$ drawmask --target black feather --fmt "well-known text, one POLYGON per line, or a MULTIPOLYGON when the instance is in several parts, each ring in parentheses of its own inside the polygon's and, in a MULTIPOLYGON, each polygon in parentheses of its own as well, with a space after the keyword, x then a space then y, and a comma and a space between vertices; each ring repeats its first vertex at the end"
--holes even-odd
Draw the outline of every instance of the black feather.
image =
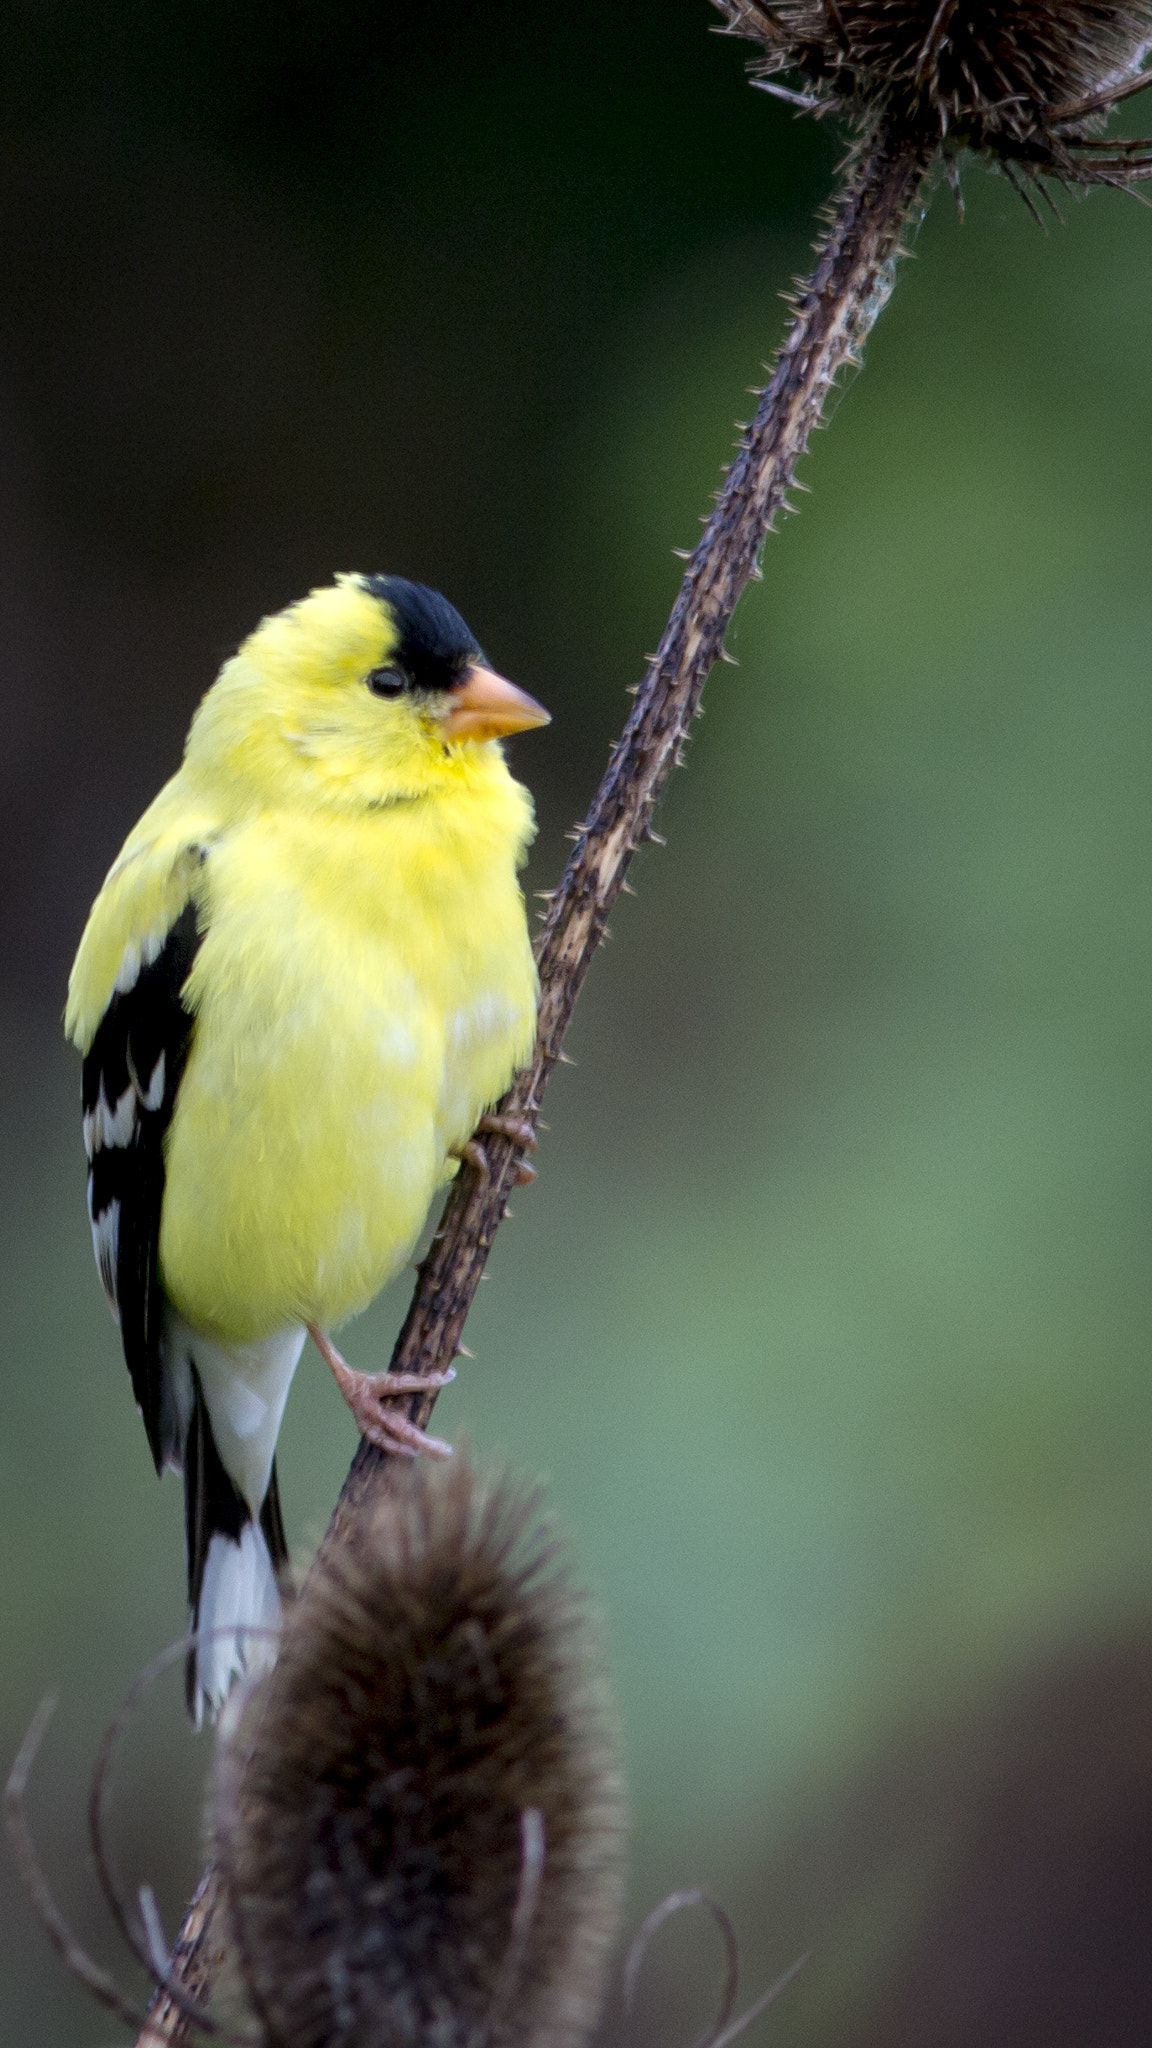
POLYGON ((89 1204, 94 1234, 114 1203, 120 1205, 118 1234, 112 1256, 100 1262, 102 1277, 119 1320, 124 1353, 157 1470, 178 1452, 161 1359, 163 1299, 158 1272, 158 1249, 165 1174, 164 1141, 191 1046, 195 1018, 182 996, 200 941, 195 904, 190 902, 176 919, 157 958, 143 966, 130 989, 114 993, 83 1064, 82 1101, 86 1119, 110 1114, 124 1104, 125 1143, 113 1143, 96 1127, 90 1157, 89 1204), (148 1106, 149 1087, 163 1056, 163 1087, 156 1106, 148 1106))
POLYGON ((399 577, 378 575, 363 578, 366 589, 385 603, 396 624, 400 638, 395 654, 417 689, 445 690, 456 685, 469 665, 485 660, 478 643, 460 614, 438 591, 399 577))
MULTIPOLYGON (((199 1626, 201 1597, 209 1547, 213 1536, 221 1535, 238 1544, 252 1513, 220 1460, 198 1372, 189 1359, 193 1399, 192 1412, 184 1448, 184 1494, 189 1606, 193 1631, 199 1626)), ((275 1462, 260 1514, 260 1525, 278 1577, 289 1561, 280 1507, 275 1462)), ((197 1678, 197 1650, 188 1653, 185 1669, 185 1689, 189 1713, 196 1720, 197 1678)))
POLYGON ((280 1505, 276 1465, 273 1459, 268 1487, 260 1513, 260 1526, 267 1544, 274 1570, 279 1578, 289 1563, 289 1554, 280 1505))

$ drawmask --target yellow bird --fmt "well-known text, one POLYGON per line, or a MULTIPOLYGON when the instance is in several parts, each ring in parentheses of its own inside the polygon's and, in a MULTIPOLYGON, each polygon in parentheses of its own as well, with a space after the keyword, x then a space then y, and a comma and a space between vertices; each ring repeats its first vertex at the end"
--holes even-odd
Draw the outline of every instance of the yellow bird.
POLYGON ((189 1660, 189 1707, 196 1722, 221 1704, 235 1672, 270 1653, 243 1625, 274 1628, 280 1613, 277 1579, 287 1562, 274 1459, 277 1432, 306 1333, 313 1335, 365 1435, 393 1451, 446 1450, 382 1403, 402 1385, 348 1368, 327 1333, 369 1303, 408 1257, 433 1194, 532 1046, 538 986, 517 873, 534 830, 530 796, 508 773, 499 739, 549 719, 535 701, 491 670, 463 619, 439 593, 397 577, 345 575, 260 625, 225 666, 194 714, 182 765, 131 832, 92 909, 71 974, 65 1028, 84 1057, 82 1091, 92 1240, 156 1466, 184 1473, 191 1623, 203 1636, 189 1660))

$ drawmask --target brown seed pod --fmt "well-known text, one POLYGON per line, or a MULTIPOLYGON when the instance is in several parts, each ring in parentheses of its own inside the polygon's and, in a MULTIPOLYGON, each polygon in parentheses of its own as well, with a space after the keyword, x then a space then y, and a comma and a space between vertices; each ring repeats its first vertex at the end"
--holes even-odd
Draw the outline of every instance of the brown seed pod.
POLYGON ((750 68, 772 90, 778 74, 794 76, 807 90, 795 96, 816 112, 843 110, 869 128, 879 121, 911 137, 933 137, 945 147, 965 146, 1067 183, 1127 183, 1152 171, 1147 142, 1101 141, 1097 132, 1111 107, 1139 85, 1141 68, 1152 49, 1152 4, 1105 5, 1101 0, 992 0, 983 5, 957 0, 715 0, 731 32, 761 46, 750 68))
POLYGON ((234 1952, 233 1965, 268 2048, 515 2048, 524 2043, 574 2048, 594 2023, 615 1929, 621 1882, 622 1803, 599 1666, 586 1615, 540 1525, 537 1495, 482 1480, 460 1453, 450 1466, 405 1469, 355 1544, 324 1553, 287 1621, 277 1667, 243 1702, 221 1748, 215 1828, 234 1952))

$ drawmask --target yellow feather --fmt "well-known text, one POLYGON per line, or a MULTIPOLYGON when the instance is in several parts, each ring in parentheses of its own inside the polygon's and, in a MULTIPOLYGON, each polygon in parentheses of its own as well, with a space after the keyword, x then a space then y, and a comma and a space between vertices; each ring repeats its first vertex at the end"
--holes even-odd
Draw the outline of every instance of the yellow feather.
POLYGON ((363 678, 395 649, 396 630, 383 603, 350 576, 262 624, 225 667, 194 718, 183 765, 130 835, 93 908, 71 976, 65 1029, 86 1052, 124 966, 153 950, 191 897, 204 935, 183 999, 196 1014, 195 1035, 168 1136, 159 1264, 164 1290, 189 1325, 227 1341, 250 1342, 296 1321, 331 1326, 365 1305, 406 1259, 434 1191, 452 1169, 446 1153, 467 1136, 531 1050, 537 987, 517 871, 533 831, 531 803, 493 741, 448 743, 416 702, 375 698, 363 678))

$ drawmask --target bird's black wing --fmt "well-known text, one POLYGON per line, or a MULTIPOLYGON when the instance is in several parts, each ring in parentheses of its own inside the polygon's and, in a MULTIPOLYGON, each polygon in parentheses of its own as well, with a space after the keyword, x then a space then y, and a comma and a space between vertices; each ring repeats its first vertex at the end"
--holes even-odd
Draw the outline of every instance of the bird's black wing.
POLYGON ((182 995, 200 940, 195 903, 189 902, 170 928, 158 952, 142 961, 133 981, 113 994, 84 1061, 82 1080, 85 1143, 89 1161, 88 1202, 97 1262, 105 1290, 120 1326, 125 1357, 158 1472, 178 1451, 161 1358, 163 1301, 158 1274, 158 1249, 165 1174, 164 1139, 191 1045, 195 1020, 182 995))

